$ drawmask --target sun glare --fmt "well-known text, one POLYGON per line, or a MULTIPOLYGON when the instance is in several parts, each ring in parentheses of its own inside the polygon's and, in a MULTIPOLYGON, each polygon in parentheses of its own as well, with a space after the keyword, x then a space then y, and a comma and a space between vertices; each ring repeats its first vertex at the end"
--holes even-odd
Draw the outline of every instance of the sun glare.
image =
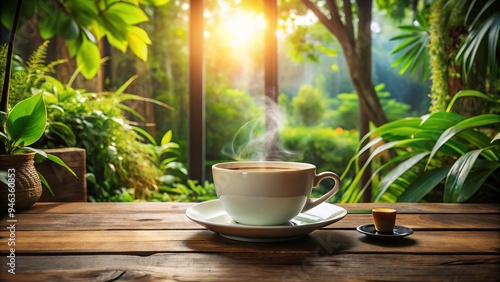
POLYGON ((243 49, 252 46, 254 41, 259 41, 263 40, 263 35, 264 29, 266 25, 263 15, 259 14, 259 15, 247 13, 240 12, 226 18, 223 23, 223 27, 227 35, 227 39, 230 46, 234 49, 243 49))

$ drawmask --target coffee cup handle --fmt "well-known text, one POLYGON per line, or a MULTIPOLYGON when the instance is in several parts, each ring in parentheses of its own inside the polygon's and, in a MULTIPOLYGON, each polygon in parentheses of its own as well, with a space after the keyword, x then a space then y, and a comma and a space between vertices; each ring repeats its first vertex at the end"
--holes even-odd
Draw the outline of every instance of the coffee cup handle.
POLYGON ((316 175, 315 176, 314 182, 313 184, 313 188, 317 187, 322 180, 326 178, 330 178, 334 180, 335 182, 333 188, 329 190, 326 194, 317 199, 313 200, 309 197, 304 207, 301 212, 304 212, 315 207, 320 204, 324 202, 330 198, 337 193, 340 187, 340 180, 339 176, 335 173, 327 171, 326 172, 322 172, 316 175))

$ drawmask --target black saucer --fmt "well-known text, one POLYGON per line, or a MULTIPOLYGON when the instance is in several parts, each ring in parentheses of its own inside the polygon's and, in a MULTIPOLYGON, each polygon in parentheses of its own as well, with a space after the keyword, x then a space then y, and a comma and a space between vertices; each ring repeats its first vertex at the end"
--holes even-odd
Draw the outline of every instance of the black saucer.
POLYGON ((370 237, 379 238, 398 238, 407 236, 413 234, 414 232, 411 228, 403 226, 395 226, 392 234, 390 233, 381 233, 376 231, 374 224, 368 224, 366 225, 362 225, 357 227, 357 231, 366 235, 370 237))

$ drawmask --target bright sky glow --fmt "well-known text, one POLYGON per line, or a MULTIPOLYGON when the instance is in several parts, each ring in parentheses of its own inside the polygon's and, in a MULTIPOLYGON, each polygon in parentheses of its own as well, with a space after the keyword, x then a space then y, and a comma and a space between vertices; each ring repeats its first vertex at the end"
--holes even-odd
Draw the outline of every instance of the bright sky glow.
POLYGON ((262 14, 253 14, 241 12, 237 12, 225 18, 222 24, 223 29, 227 35, 228 42, 233 49, 239 49, 247 47, 250 47, 255 40, 263 40, 263 35, 264 29, 266 25, 264 18, 262 14))

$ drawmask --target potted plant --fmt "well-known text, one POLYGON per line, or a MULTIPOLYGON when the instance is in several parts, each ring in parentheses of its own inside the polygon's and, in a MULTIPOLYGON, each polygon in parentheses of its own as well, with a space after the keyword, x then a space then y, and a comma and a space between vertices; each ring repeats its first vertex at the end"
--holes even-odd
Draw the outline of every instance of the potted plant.
POLYGON ((41 92, 18 103, 9 111, 9 97, 14 41, 22 1, 18 1, 12 30, 8 46, 5 71, 5 76, 0 103, 0 202, 2 209, 0 213, 14 214, 15 210, 27 209, 41 197, 43 182, 52 194, 50 188, 45 180, 37 171, 34 165, 34 158, 36 154, 48 159, 64 167, 75 175, 73 171, 60 159, 43 151, 29 146, 39 140, 45 131, 47 119, 46 106, 41 92))

